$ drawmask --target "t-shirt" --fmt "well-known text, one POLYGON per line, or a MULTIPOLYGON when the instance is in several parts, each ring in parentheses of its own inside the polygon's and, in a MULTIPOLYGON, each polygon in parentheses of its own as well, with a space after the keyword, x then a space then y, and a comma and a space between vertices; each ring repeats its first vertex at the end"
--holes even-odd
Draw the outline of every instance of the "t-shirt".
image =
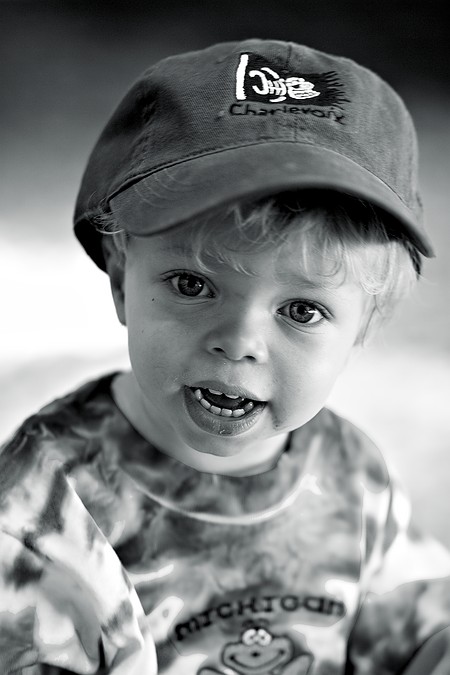
POLYGON ((388 473, 378 449, 361 431, 326 408, 304 426, 290 434, 289 443, 275 467, 255 476, 233 477, 203 473, 163 454, 135 431, 110 395, 113 373, 85 385, 27 419, 0 455, 0 673, 35 675, 59 673, 145 675, 386 675, 400 672, 427 638, 450 624, 450 557, 441 545, 417 533, 411 526, 409 502, 388 473))

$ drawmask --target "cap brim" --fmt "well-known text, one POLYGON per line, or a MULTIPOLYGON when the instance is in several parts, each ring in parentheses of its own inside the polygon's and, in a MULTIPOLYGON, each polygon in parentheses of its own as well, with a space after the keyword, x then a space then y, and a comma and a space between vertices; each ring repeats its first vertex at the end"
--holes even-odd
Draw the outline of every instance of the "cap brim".
POLYGON ((134 177, 131 183, 110 199, 111 210, 131 235, 146 236, 163 231, 211 209, 242 199, 254 199, 279 192, 318 188, 337 191, 366 200, 389 213, 398 221, 399 227, 424 256, 434 257, 433 248, 418 218, 390 188, 373 174, 350 159, 326 148, 291 142, 267 142, 220 150, 175 164, 148 175, 134 177))

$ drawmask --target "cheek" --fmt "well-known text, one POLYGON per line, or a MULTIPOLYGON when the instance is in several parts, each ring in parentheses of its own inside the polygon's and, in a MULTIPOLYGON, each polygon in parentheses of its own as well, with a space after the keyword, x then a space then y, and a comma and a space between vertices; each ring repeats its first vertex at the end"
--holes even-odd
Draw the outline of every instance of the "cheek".
POLYGON ((130 353, 135 359, 139 360, 148 367, 158 365, 160 362, 168 360, 174 351, 174 343, 176 343, 176 338, 172 332, 159 323, 140 319, 128 326, 128 340, 130 353))
POLYGON ((172 347, 164 332, 160 330, 151 330, 146 326, 140 330, 132 331, 128 339, 128 347, 130 362, 135 376, 145 397, 155 405, 160 396, 173 391, 179 379, 180 361, 176 359, 180 352, 172 347))
POLYGON ((322 407, 338 376, 345 366, 352 350, 353 340, 329 343, 319 346, 315 344, 314 348, 309 349, 306 345, 290 350, 284 350, 283 362, 278 364, 274 369, 279 375, 274 378, 277 383, 279 398, 290 412, 295 413, 296 406, 305 411, 313 409, 314 414, 322 407))
POLYGON ((336 380, 345 367, 354 349, 357 332, 352 330, 346 335, 342 335, 335 341, 320 353, 311 365, 315 372, 316 379, 322 388, 327 388, 327 395, 334 384, 336 380))
POLYGON ((152 302, 145 305, 139 304, 129 308, 128 325, 128 341, 130 360, 137 377, 145 378, 147 382, 151 381, 158 382, 162 386, 176 379, 190 361, 192 350, 192 333, 178 322, 164 316, 160 310, 159 302, 152 302))

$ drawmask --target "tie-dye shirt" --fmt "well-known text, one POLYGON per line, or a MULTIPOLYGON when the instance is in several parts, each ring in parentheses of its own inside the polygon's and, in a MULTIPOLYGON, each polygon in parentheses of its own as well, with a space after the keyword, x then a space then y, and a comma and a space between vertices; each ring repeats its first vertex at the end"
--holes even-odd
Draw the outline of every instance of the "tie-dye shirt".
POLYGON ((0 673, 35 675, 63 673, 133 675, 380 675, 399 673, 423 642, 450 624, 450 557, 440 545, 415 533, 410 526, 408 501, 389 477, 377 447, 352 425, 326 409, 291 435, 289 445, 275 468, 258 475, 237 478, 201 473, 159 452, 134 430, 111 399, 112 375, 107 375, 50 404, 24 423, 0 454, 0 673))

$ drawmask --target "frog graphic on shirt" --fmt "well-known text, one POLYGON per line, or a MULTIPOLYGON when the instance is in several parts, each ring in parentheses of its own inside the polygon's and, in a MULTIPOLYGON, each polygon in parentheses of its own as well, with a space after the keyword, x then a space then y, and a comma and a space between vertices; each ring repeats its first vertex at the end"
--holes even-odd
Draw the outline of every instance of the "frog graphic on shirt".
MULTIPOLYGON (((285 635, 273 635, 262 622, 249 622, 245 623, 238 641, 226 644, 222 652, 221 658, 223 665, 238 675, 308 675, 313 659, 312 653, 308 649, 303 649, 301 654, 294 656, 295 646, 291 638, 285 635)), ((222 675, 222 672, 212 667, 202 667, 197 675, 222 675)))

